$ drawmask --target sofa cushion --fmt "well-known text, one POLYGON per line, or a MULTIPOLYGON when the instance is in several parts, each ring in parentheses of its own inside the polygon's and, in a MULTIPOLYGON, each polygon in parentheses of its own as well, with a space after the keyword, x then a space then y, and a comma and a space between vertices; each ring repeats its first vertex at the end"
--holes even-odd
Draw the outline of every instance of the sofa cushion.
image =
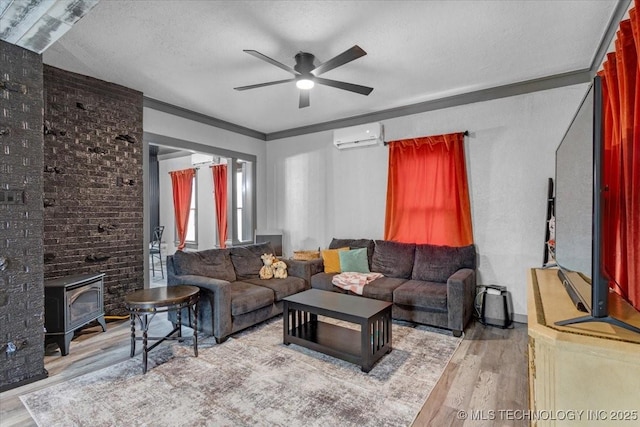
POLYGON ((395 304, 414 307, 426 308, 432 310, 447 311, 447 285, 443 283, 428 282, 415 280, 408 280, 393 291, 393 301, 395 304))
POLYGON ((340 266, 341 272, 349 272, 368 273, 370 272, 367 255, 367 248, 360 248, 344 251, 339 251, 340 266))
POLYGON ((376 279, 364 286, 362 296, 379 300, 391 302, 393 301, 393 294, 394 290, 407 281, 405 279, 386 277, 382 277, 377 279, 376 279))
POLYGON ((332 280, 336 273, 326 273, 322 272, 311 276, 311 288, 316 289, 327 291, 332 291, 342 293, 347 293, 349 292, 334 285, 333 286, 332 280))
POLYGON ((322 250, 321 255, 323 260, 324 268, 325 273, 341 273, 341 266, 340 261, 339 252, 349 250, 349 247, 340 247, 342 248, 322 250))
POLYGON ((302 291, 306 290, 307 286, 305 280, 301 278, 292 276, 288 276, 287 278, 281 279, 270 279, 266 280, 260 279, 246 279, 245 282, 271 289, 274 293, 276 302, 281 300, 286 297, 302 291))
POLYGON ((212 249, 196 252, 192 252, 176 251, 173 257, 174 268, 177 275, 193 275, 209 277, 232 282, 236 280, 236 274, 230 256, 229 250, 225 249, 212 249))
POLYGON ((262 242, 260 243, 252 244, 241 246, 247 249, 259 257, 266 253, 275 255, 275 252, 270 242, 262 242))
POLYGON ((230 284, 231 308, 231 312, 232 316, 236 316, 251 312, 257 309, 268 306, 274 303, 274 292, 270 289, 241 281, 237 281, 230 284))
POLYGON ((414 267, 411 279, 435 282, 446 282, 451 275, 460 269, 465 268, 475 269, 475 246, 471 245, 460 247, 441 246, 425 244, 416 245, 416 250, 414 267))
POLYGON ((334 249, 342 247, 348 247, 351 249, 363 248, 367 248, 367 255, 369 263, 369 268, 371 268, 371 263, 374 250, 374 241, 369 239, 339 239, 333 238, 329 245, 329 249, 334 249))
MULTIPOLYGON (((364 287, 363 294, 362 296, 375 299, 391 302, 394 289, 406 282, 406 279, 390 278, 386 277, 382 277, 372 281, 364 287)), ((316 289, 334 292, 352 294, 352 293, 337 286, 333 285, 332 280, 336 273, 326 274, 328 273, 319 273, 311 276, 311 288, 316 289)))
POLYGON ((373 255, 371 271, 381 273, 385 276, 389 277, 409 279, 411 277, 414 261, 415 244, 411 243, 401 243, 392 241, 380 240, 375 240, 375 247, 373 255))
POLYGON ((230 248, 230 254, 232 263, 234 267, 237 278, 241 280, 248 278, 258 278, 260 270, 264 264, 260 257, 264 254, 274 253, 269 242, 252 245, 238 246, 230 248))

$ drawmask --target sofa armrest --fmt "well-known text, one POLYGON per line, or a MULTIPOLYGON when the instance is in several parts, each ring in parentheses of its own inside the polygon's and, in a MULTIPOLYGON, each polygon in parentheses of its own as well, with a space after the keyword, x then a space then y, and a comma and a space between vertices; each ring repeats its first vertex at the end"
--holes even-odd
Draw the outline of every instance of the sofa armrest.
POLYGON ((471 269, 460 269, 450 276, 447 282, 447 298, 448 320, 448 328, 454 331, 454 334, 461 333, 473 314, 475 287, 476 289, 476 277, 475 270, 471 269))
POLYGON ((307 284, 310 284, 311 271, 311 267, 307 261, 300 260, 286 259, 281 260, 287 265, 287 271, 288 275, 301 278, 305 280, 307 284))
POLYGON ((167 286, 188 285, 192 285, 207 289, 213 292, 221 291, 230 285, 230 282, 219 279, 196 275, 174 275, 167 282, 167 286))
POLYGON ((303 278, 307 283, 310 287, 311 280, 311 276, 324 271, 323 259, 305 260, 300 260, 284 259, 283 261, 287 264, 288 274, 297 277, 303 278))
POLYGON ((315 275, 316 274, 324 272, 324 266, 323 259, 321 258, 311 260, 307 261, 310 265, 311 272, 311 276, 315 275))
POLYGON ((210 320, 201 318, 201 312, 211 313, 211 318, 213 335, 217 338, 222 338, 231 334, 232 328, 231 305, 231 283, 227 281, 203 276, 191 275, 169 275, 167 283, 168 286, 184 285, 192 285, 200 288, 199 315, 198 321, 203 322, 210 320), (211 310, 203 310, 203 305, 209 305, 211 310))

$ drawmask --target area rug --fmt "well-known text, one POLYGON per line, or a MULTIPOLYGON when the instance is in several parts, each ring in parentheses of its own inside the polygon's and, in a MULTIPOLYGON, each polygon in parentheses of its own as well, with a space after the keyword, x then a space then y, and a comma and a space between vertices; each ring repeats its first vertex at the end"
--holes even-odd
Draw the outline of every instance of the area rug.
POLYGON ((195 358, 189 342, 162 345, 149 353, 149 371, 142 375, 140 355, 115 365, 20 397, 37 424, 41 426, 349 426, 407 426, 411 424, 429 395, 461 340, 444 331, 408 323, 393 322, 393 350, 379 361, 369 373, 363 373, 358 366, 292 344, 288 346, 282 345, 282 318, 249 329, 218 346, 210 337, 199 344, 199 356, 195 358))

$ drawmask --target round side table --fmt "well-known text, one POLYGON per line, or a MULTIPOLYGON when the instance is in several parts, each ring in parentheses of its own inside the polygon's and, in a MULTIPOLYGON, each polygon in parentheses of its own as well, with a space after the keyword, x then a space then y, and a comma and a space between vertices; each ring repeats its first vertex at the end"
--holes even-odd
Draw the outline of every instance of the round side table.
POLYGON ((125 296, 125 306, 130 315, 131 323, 131 348, 130 357, 134 357, 136 340, 142 340, 143 348, 143 375, 147 370, 147 353, 164 341, 170 339, 180 339, 182 335, 181 311, 185 307, 189 309, 192 316, 194 329, 193 335, 195 357, 198 357, 197 340, 197 306, 199 298, 199 288, 195 286, 181 285, 180 286, 162 287, 139 290, 125 296), (172 331, 163 337, 148 337, 148 330, 150 322, 157 313, 165 312, 176 309, 177 315, 177 322, 172 331), (137 318, 142 332, 142 337, 136 337, 135 326, 137 318), (148 348, 148 340, 157 341, 148 348))

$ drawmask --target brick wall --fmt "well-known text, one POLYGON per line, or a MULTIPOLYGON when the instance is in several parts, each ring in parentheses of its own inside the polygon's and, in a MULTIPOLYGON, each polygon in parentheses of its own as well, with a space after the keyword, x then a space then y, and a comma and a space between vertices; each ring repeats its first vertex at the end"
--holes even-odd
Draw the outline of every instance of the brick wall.
POLYGON ((43 249, 42 245, 43 223, 42 181, 43 153, 42 115, 43 101, 42 59, 40 55, 0 40, 0 190, 12 190, 13 196, 23 203, 0 203, 0 256, 7 261, 3 268, 0 264, 0 390, 45 377, 43 321, 44 307, 43 264, 43 249))
POLYGON ((143 288, 143 246, 142 113, 143 108, 142 93, 117 85, 44 65, 45 112, 44 151, 44 275, 46 279, 75 274, 105 272, 105 311, 107 315, 124 315, 123 296, 131 291, 143 288))

